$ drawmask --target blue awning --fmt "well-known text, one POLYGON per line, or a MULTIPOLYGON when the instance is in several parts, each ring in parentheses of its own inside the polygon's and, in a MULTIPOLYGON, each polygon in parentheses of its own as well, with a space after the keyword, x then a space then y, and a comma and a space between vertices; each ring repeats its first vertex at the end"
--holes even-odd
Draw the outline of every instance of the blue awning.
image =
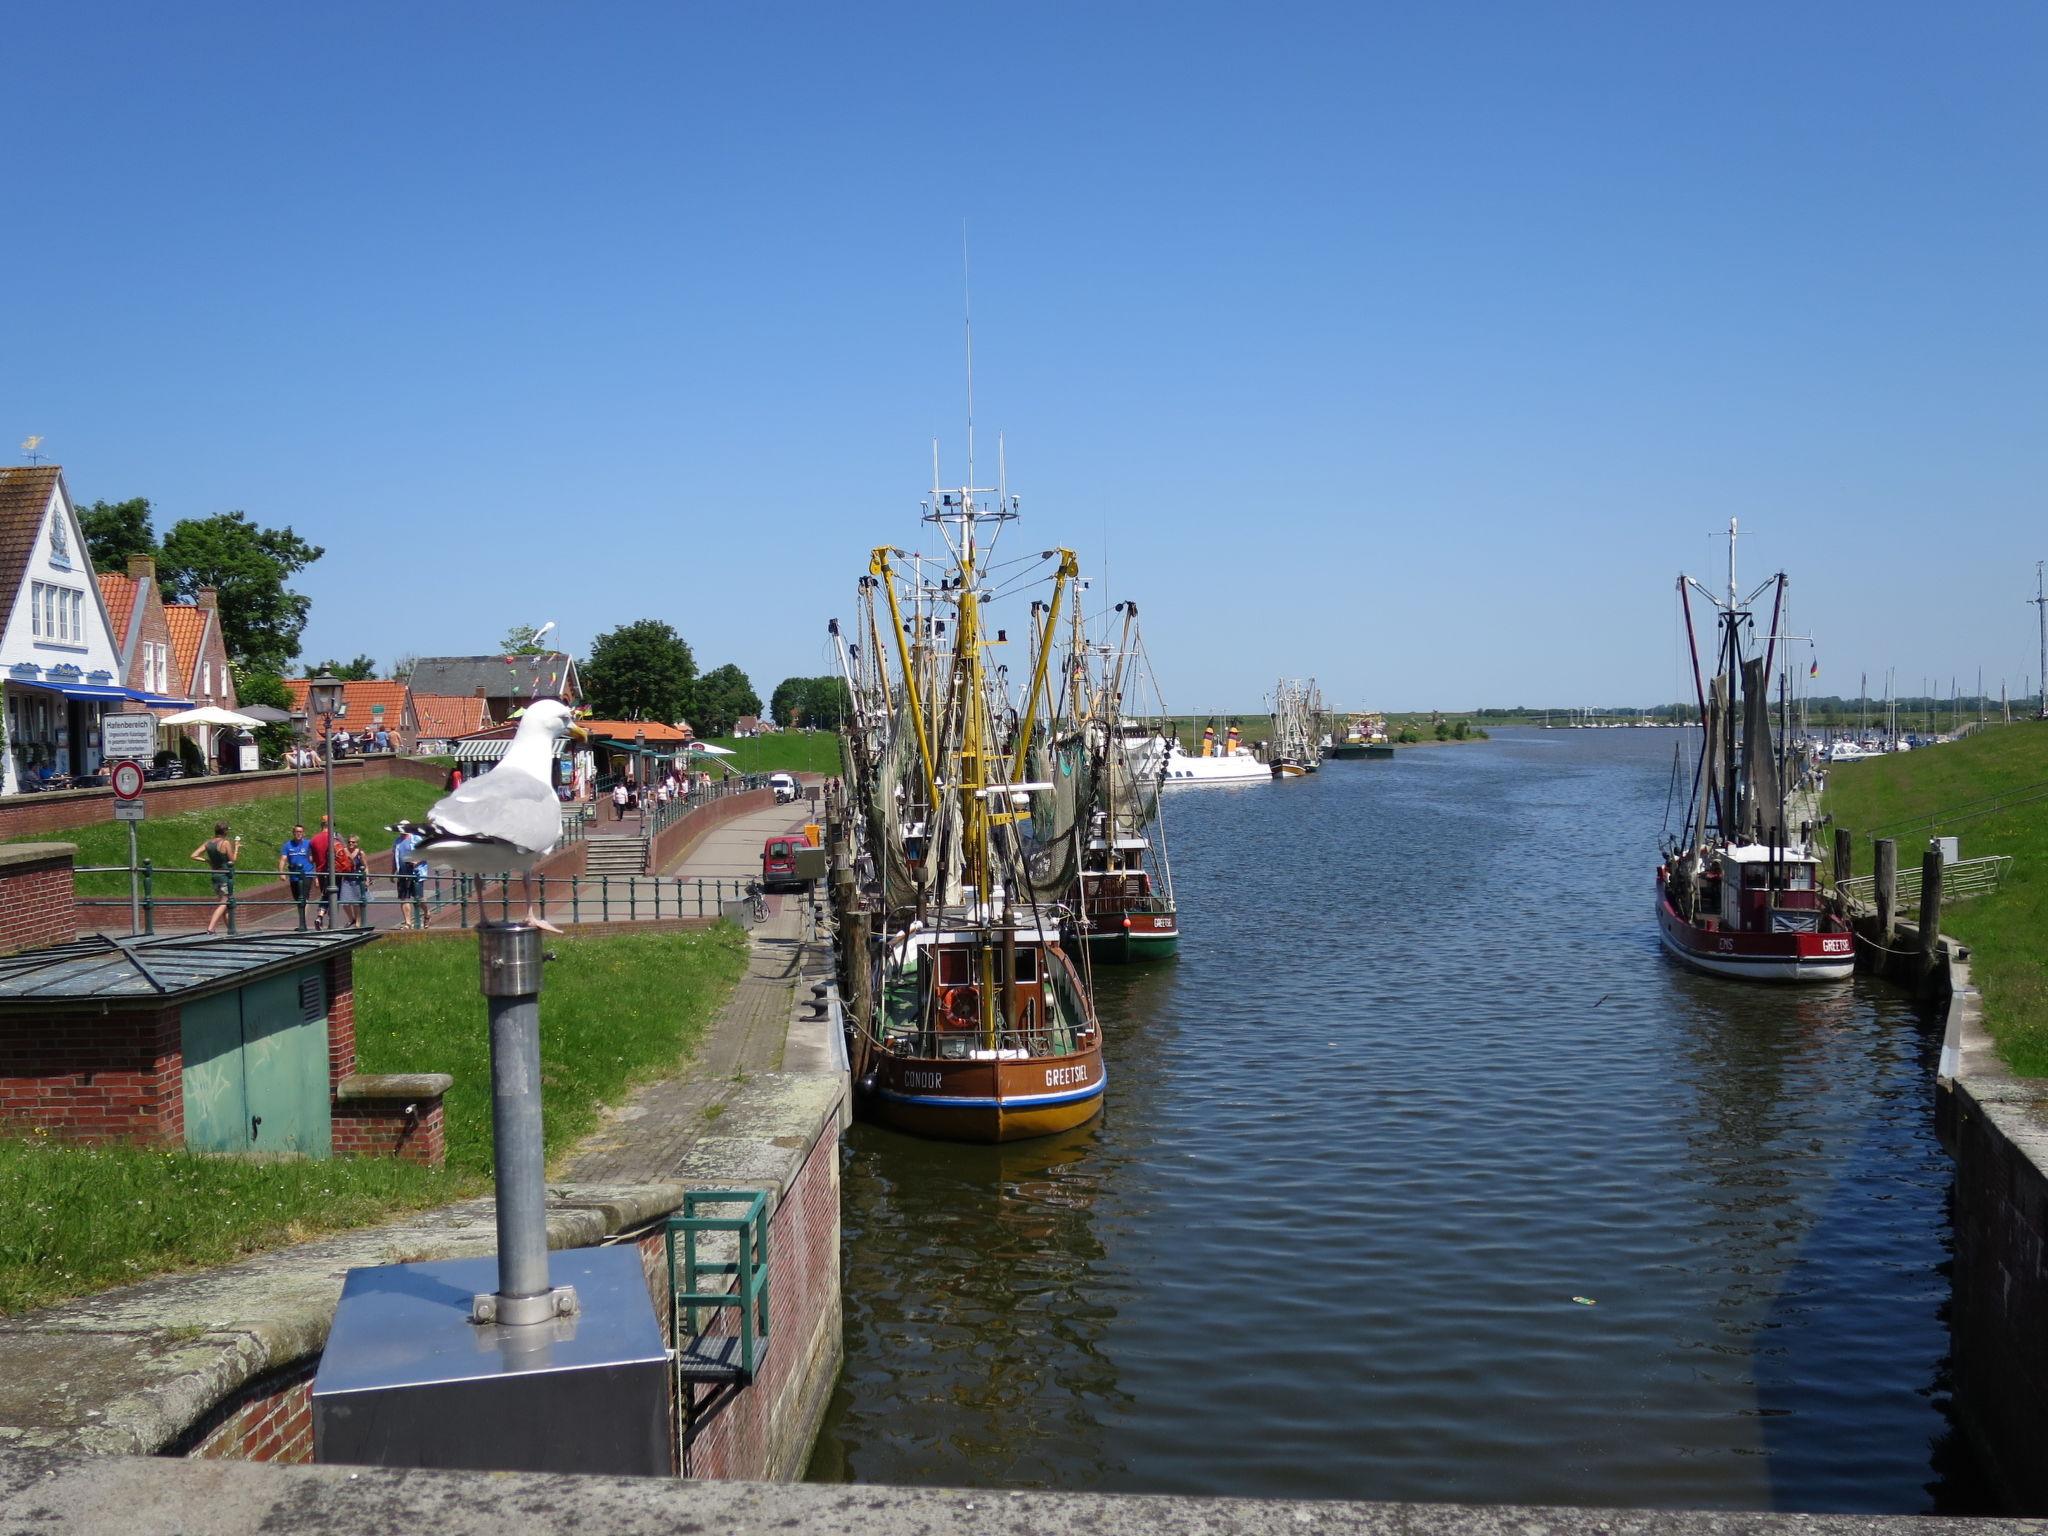
POLYGON ((18 687, 29 687, 51 692, 71 700, 113 703, 140 703, 154 707, 179 708, 192 708, 189 700, 178 699, 117 686, 54 681, 7 679, 18 687))
POLYGON ((138 690, 128 690, 129 696, 132 700, 153 707, 188 709, 193 707, 191 700, 174 698, 138 690))

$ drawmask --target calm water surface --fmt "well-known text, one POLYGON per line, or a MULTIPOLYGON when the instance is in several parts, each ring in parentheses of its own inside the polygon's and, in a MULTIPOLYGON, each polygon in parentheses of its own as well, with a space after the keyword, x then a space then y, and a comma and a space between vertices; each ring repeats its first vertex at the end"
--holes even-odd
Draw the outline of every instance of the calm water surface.
POLYGON ((1346 764, 1282 785, 1174 792, 1166 815, 1186 934, 1177 963, 1097 972, 1111 1077, 1105 1117, 1065 1137, 1004 1148, 952 1147, 857 1127, 845 1169, 846 1367, 811 1470, 816 1479, 1229 1494, 1910 1512, 1972 1504, 1945 1417, 1949 1166, 1931 1134, 1932 1031, 1899 994, 1877 982, 1778 991, 1691 975, 1661 957, 1651 916, 1651 866, 1670 773, 1673 732, 1554 730, 1346 764))

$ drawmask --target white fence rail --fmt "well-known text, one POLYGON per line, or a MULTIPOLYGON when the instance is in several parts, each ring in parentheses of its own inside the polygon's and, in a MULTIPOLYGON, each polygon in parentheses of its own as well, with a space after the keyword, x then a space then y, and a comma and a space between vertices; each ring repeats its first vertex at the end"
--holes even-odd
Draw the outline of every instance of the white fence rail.
MULTIPOLYGON (((2013 858, 2000 855, 1961 860, 1945 866, 1941 883, 1941 894, 1944 902, 1996 892, 2013 858)), ((1916 864, 1899 868, 1897 876, 1897 901, 1902 909, 1919 902, 1922 875, 1921 868, 1916 864)), ((1865 903, 1875 903, 1875 876, 1853 876, 1839 883, 1839 889, 1846 895, 1865 903)))

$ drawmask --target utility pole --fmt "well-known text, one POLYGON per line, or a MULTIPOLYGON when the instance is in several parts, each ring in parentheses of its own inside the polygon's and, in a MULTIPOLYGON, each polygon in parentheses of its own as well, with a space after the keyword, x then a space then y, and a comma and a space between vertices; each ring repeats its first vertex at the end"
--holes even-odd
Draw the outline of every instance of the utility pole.
POLYGON ((2044 561, 2037 561, 2037 597, 2031 601, 2037 608, 2040 636, 2041 691, 2038 718, 2048 720, 2048 589, 2044 589, 2043 580, 2044 561))

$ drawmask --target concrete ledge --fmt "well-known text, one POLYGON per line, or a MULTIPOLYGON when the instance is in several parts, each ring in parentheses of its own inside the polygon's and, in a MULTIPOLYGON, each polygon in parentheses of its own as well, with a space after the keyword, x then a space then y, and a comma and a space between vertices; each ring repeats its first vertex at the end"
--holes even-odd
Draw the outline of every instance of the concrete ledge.
POLYGON ((2039 1531, 2039 1522, 1961 1519, 1290 1501, 604 1478, 551 1475, 456 1473, 155 1459, 85 1460, 35 1452, 0 1452, 0 1527, 138 1536, 205 1531, 211 1536, 264 1536, 281 1530, 311 1536, 428 1529, 442 1536, 550 1536, 601 1530, 611 1536, 672 1536, 679 1531, 712 1531, 724 1536, 840 1536, 852 1529, 874 1536, 1042 1536, 1045 1532, 1086 1531, 1095 1536, 1526 1536, 2000 1536, 2039 1531))
POLYGON ((335 1086, 334 1096, 337 1101, 385 1101, 431 1099, 442 1097, 451 1089, 454 1081, 452 1075, 440 1073, 399 1073, 379 1074, 351 1073, 335 1086))
POLYGON ((66 842, 0 844, 0 869, 4 869, 56 861, 75 862, 77 845, 66 842))

